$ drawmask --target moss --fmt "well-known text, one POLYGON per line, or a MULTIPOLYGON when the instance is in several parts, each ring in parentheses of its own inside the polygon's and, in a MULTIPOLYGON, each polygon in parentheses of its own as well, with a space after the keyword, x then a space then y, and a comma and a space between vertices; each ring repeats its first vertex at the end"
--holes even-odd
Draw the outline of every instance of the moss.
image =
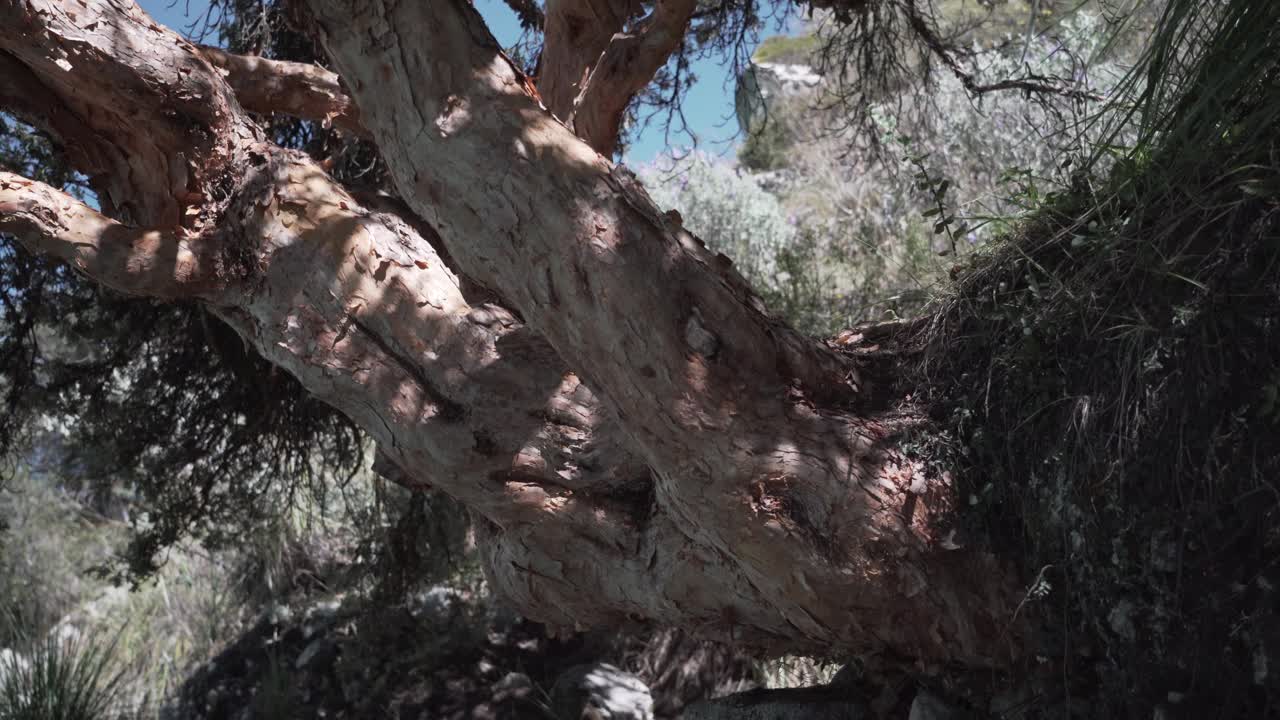
POLYGON ((769 37, 763 40, 751 58, 754 63, 806 64, 811 62, 814 55, 821 47, 821 41, 816 35, 810 34, 803 35, 778 35, 769 37))

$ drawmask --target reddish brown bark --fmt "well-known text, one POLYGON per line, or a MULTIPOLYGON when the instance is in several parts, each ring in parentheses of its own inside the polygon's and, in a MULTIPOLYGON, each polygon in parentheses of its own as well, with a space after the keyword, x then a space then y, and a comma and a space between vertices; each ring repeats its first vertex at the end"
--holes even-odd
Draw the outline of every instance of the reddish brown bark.
POLYGON ((574 132, 602 155, 610 156, 617 145, 619 132, 626 111, 634 96, 652 81, 654 76, 683 41, 685 30, 697 4, 696 0, 660 0, 650 14, 629 31, 615 34, 580 88, 576 102, 567 123, 574 132))
POLYGON ((218 256, 202 236, 185 237, 181 229, 145 231, 127 227, 104 216, 51 187, 0 170, 0 230, 27 242, 33 251, 57 257, 104 285, 124 293, 169 299, 206 297, 219 285, 218 256))
MULTIPOLYGON (((27 78, 5 78, 0 86, 24 81, 40 88, 38 97, 19 101, 19 107, 37 103, 53 115, 66 114, 75 120, 52 117, 48 126, 69 133, 61 139, 76 150, 81 170, 92 177, 103 204, 133 223, 196 228, 212 219, 236 182, 236 156, 248 145, 262 141, 261 130, 237 109, 231 92, 190 44, 155 23, 133 3, 77 2, 24 2, 0 1, 0 48, 27 78)), ((20 71, 11 66, 6 74, 20 71)))
POLYGON ((617 148, 620 128, 627 108, 634 96, 644 88, 680 45, 697 4, 695 0, 660 0, 646 17, 640 18, 641 4, 632 0, 551 0, 547 6, 544 47, 539 64, 538 90, 548 109, 596 151, 610 157, 617 148))
POLYGON ((111 188, 120 217, 111 221, 51 190, 6 177, 0 212, 29 247, 77 262, 92 276, 128 292, 199 298, 269 359, 366 428, 410 484, 431 482, 479 513, 487 568, 493 586, 530 616, 560 625, 615 623, 627 618, 682 626, 766 648, 889 653, 928 662, 997 665, 1021 653, 1022 634, 1013 624, 1016 589, 994 558, 940 542, 950 516, 948 477, 929 474, 897 447, 903 432, 928 432, 920 416, 869 390, 881 382, 848 356, 797 334, 767 314, 737 273, 656 208, 629 174, 602 157, 536 103, 468 3, 311 0, 318 28, 410 208, 434 229, 462 270, 497 290, 512 308, 470 301, 429 241, 398 217, 365 209, 307 158, 268 145, 201 51, 154 25, 134 7, 98 2, 82 14, 52 0, 0 0, 0 51, 67 113, 55 119, 30 102, 20 109, 77 149, 72 153, 111 188), (184 158, 186 173, 162 178, 136 171, 173 155, 184 158))
POLYGON ((408 204, 434 225, 462 269, 502 291, 537 331, 601 394, 657 475, 656 498, 682 532, 720 553, 765 597, 803 643, 827 643, 939 660, 987 663, 1009 651, 1001 628, 1012 615, 1012 598, 982 558, 941 551, 927 521, 947 492, 940 478, 923 478, 892 450, 893 438, 913 421, 866 404, 857 368, 771 319, 736 274, 663 216, 628 176, 582 143, 520 91, 518 75, 489 37, 477 13, 464 3, 417 5, 313 0, 322 40, 356 97, 408 204), (923 512, 924 526, 901 514, 907 504, 923 512), (915 502, 906 491, 914 481, 923 491, 915 502), (410 37, 390 28, 424 28, 410 37))
POLYGON ((538 70, 538 90, 547 107, 556 117, 566 120, 572 115, 575 103, 594 68, 615 34, 622 31, 627 21, 641 12, 639 0, 548 0, 544 27, 545 39, 538 70))
POLYGON ((210 46, 201 46, 201 52, 207 60, 220 70, 242 106, 251 112, 267 115, 277 113, 299 118, 323 121, 354 134, 364 136, 367 132, 360 121, 358 108, 351 101, 336 74, 316 65, 237 55, 210 46))

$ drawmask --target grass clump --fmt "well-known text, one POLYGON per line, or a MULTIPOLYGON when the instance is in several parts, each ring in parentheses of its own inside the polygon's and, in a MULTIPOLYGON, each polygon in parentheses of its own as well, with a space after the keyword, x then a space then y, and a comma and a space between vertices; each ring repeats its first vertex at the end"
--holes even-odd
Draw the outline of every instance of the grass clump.
POLYGON ((50 636, 35 643, 27 657, 11 651, 0 653, 0 720, 104 720, 110 717, 122 684, 123 672, 114 669, 114 644, 93 636, 76 636, 64 638, 50 636))

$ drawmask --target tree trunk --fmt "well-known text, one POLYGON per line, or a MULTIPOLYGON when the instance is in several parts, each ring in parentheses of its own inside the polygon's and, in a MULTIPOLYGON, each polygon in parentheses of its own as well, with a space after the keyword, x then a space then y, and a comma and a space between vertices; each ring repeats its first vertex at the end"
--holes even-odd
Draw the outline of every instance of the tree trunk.
POLYGON ((432 484, 461 500, 479 516, 486 569, 495 589, 530 617, 565 627, 644 622, 683 627, 768 650, 885 653, 919 662, 997 667, 1025 653, 1025 632, 1015 619, 1019 588, 996 558, 943 541, 952 524, 950 477, 910 458, 903 442, 930 432, 924 413, 893 393, 892 365, 800 336, 770 315, 723 256, 714 256, 653 203, 630 174, 593 150, 542 106, 466 1, 309 0, 317 32, 360 110, 349 118, 377 142, 415 219, 367 209, 305 157, 269 145, 202 51, 156 25, 130 3, 0 0, 0 101, 59 137, 107 197, 105 216, 49 188, 8 174, 0 176, 0 229, 125 293, 202 301, 259 352, 360 424, 410 484, 432 484), (433 242, 468 276, 497 292, 504 306, 466 292, 433 242))

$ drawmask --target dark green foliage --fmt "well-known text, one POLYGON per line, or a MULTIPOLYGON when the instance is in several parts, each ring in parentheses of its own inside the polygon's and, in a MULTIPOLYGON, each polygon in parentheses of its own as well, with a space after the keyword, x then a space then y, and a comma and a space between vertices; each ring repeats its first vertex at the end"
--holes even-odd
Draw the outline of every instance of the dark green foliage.
MULTIPOLYGON (((247 348, 235 333, 196 305, 134 299, 103 290, 56 261, 30 255, 10 237, 0 236, 0 393, 5 404, 0 419, 0 452, 11 458, 54 464, 63 476, 101 497, 100 510, 121 495, 137 502, 130 515, 137 531, 122 569, 135 579, 152 573, 167 547, 190 534, 217 548, 263 520, 280 514, 300 492, 322 503, 334 476, 350 476, 364 460, 364 437, 348 419, 307 395, 292 377, 280 372, 247 348), (57 432, 38 432, 32 422, 52 418, 57 432)), ((374 149, 311 123, 275 119, 269 124, 278 142, 332 161, 334 176, 358 188, 379 189, 386 178, 374 149)), ((42 134, 8 117, 0 115, 0 166, 63 188, 92 201, 86 182, 68 170, 59 149, 42 134)), ((273 56, 306 61, 316 57, 312 43, 286 29, 276 8, 247 4, 216 9, 224 39, 232 50, 264 49, 273 56)))
POLYGON ((1151 46, 1132 77, 1138 102, 1111 115, 1117 126, 1136 118, 1136 143, 1108 150, 1116 162, 1106 174, 1084 166, 1074 187, 1049 197, 1041 211, 990 254, 974 259, 929 330, 925 382, 938 390, 945 424, 959 441, 950 448, 970 470, 960 499, 995 538, 996 550, 1018 559, 1028 584, 1043 589, 1027 596, 1042 628, 1040 652, 1060 674, 1046 703, 1090 697, 1093 717, 1138 716, 1175 693, 1188 717, 1263 717, 1280 703, 1280 682, 1264 668, 1280 647, 1272 588, 1280 581, 1280 502, 1273 485, 1280 468, 1280 435, 1271 399, 1280 372, 1280 171, 1273 158, 1280 141, 1280 5, 1239 0, 1207 4, 1171 1, 1151 46))

